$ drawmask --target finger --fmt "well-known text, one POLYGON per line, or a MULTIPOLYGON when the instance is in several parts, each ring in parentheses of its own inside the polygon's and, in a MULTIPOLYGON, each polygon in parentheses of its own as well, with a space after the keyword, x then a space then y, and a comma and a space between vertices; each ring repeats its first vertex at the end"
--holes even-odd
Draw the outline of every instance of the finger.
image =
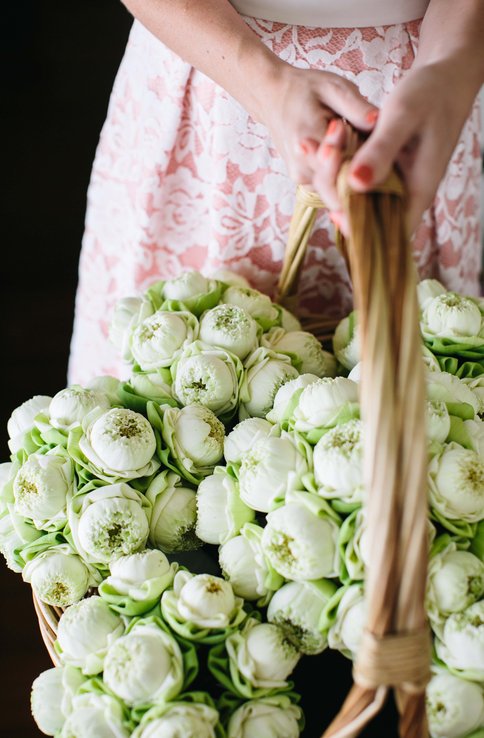
POLYGON ((374 127, 379 115, 378 108, 367 101, 359 91, 356 85, 337 74, 323 72, 324 77, 321 81, 321 93, 322 101, 327 105, 336 113, 347 120, 355 127, 363 131, 371 131, 374 127))
POLYGON ((420 223, 425 210, 431 205, 441 180, 445 173, 448 160, 452 152, 452 146, 447 151, 443 151, 440 142, 445 139, 445 134, 441 137, 435 134, 434 130, 425 132, 414 157, 412 164, 404 170, 404 174, 408 195, 407 221, 410 233, 413 233, 420 223))
POLYGON ((351 164, 349 180, 351 187, 357 191, 366 191, 385 180, 403 147, 413 139, 417 125, 415 119, 408 118, 394 110, 388 112, 384 109, 379 117, 376 127, 367 140, 356 153, 351 164))
POLYGON ((344 125, 342 121, 331 121, 326 135, 317 153, 317 163, 315 169, 313 182, 325 205, 331 210, 340 210, 341 208, 339 199, 336 188, 336 178, 342 163, 343 151, 346 135, 345 137, 344 125))
POLYGON ((331 211, 329 214, 330 219, 339 231, 347 238, 349 237, 349 225, 347 217, 342 211, 331 211))

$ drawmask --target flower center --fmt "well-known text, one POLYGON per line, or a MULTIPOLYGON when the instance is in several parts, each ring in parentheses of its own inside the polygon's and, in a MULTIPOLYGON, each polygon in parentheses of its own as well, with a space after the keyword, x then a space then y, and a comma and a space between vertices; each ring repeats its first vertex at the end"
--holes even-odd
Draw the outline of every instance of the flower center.
POLYGON ((220 583, 217 582, 212 580, 212 581, 207 582, 205 589, 207 593, 212 594, 218 593, 222 591, 222 587, 221 587, 220 583))
POLYGON ((268 548, 280 562, 291 563, 293 562, 293 555, 291 545, 296 540, 284 532, 277 532, 268 548))

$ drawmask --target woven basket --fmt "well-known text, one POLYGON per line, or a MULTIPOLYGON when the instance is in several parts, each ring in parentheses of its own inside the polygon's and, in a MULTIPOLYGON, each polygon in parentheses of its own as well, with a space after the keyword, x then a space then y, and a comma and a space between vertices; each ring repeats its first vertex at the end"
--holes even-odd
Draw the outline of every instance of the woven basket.
MULTIPOLYGON (((400 716, 400 738, 426 738, 425 687, 429 677, 430 638, 426 624, 424 601, 427 564, 426 451, 424 406, 424 382, 418 322, 415 273, 412 255, 404 224, 405 200, 401 181, 395 173, 375 192, 364 194, 353 193, 347 183, 348 160, 341 169, 338 186, 352 235, 349 243, 338 238, 352 278, 361 334, 362 373, 360 402, 365 425, 364 482, 369 495, 366 503, 370 546, 365 586, 368 605, 367 625, 354 670, 355 683, 339 714, 324 734, 324 738, 354 738, 381 708, 390 688, 394 689, 400 716)), ((297 284, 317 210, 322 204, 317 196, 299 186, 279 288, 278 300, 297 313, 297 284)), ((60 662, 54 646, 61 609, 41 603, 34 594, 34 603, 43 640, 54 664, 60 662)), ((336 322, 306 315, 302 325, 323 341, 330 340, 336 322)), ((351 157, 359 143, 351 132, 347 159, 351 157)))

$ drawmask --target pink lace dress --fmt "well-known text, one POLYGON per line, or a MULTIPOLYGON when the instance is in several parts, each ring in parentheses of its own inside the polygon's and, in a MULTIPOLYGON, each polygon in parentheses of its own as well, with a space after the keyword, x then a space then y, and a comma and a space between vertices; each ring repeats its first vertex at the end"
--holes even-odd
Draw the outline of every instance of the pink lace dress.
MULTIPOLYGON (((167 49, 136 21, 115 84, 94 164, 89 192, 68 380, 83 383, 102 372, 122 377, 128 373, 107 337, 113 305, 121 297, 140 293, 155 279, 175 277, 185 270, 196 269, 208 274, 225 267, 244 275, 253 286, 271 295, 278 280, 296 189, 264 126, 255 122, 229 94, 167 49)), ((420 22, 352 29, 319 29, 246 18, 248 24, 270 49, 293 66, 331 70, 353 81, 372 103, 379 105, 415 58, 420 22)), ((441 186, 415 237, 415 255, 421 275, 437 277, 451 289, 476 295, 480 270, 479 193, 480 176, 479 117, 477 104, 465 126, 441 186)), ((312 309, 340 316, 351 308, 351 287, 342 258, 334 245, 334 229, 325 211, 321 210, 311 239, 301 281, 302 302, 312 309)))

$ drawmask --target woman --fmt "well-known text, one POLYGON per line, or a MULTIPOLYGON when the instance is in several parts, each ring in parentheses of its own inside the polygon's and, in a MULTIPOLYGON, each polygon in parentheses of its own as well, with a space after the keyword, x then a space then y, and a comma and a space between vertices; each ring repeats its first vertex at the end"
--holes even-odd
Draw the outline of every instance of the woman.
POLYGON ((391 3, 375 0, 219 0, 123 0, 136 19, 114 88, 90 184, 69 380, 83 383, 99 372, 121 375, 125 372, 106 336, 111 312, 118 298, 139 292, 157 278, 173 277, 190 268, 210 273, 228 267, 246 277, 253 286, 273 294, 294 202, 295 182, 305 183, 319 192, 329 208, 320 212, 310 243, 300 285, 303 307, 339 316, 351 307, 351 288, 344 265, 334 245, 334 223, 346 228, 334 187, 344 143, 343 118, 370 135, 352 163, 351 185, 361 192, 382 180, 395 162, 401 167, 409 193, 409 222, 421 276, 437 276, 451 289, 475 295, 480 271, 478 110, 473 102, 484 80, 484 12, 480 0, 395 0, 391 3))

